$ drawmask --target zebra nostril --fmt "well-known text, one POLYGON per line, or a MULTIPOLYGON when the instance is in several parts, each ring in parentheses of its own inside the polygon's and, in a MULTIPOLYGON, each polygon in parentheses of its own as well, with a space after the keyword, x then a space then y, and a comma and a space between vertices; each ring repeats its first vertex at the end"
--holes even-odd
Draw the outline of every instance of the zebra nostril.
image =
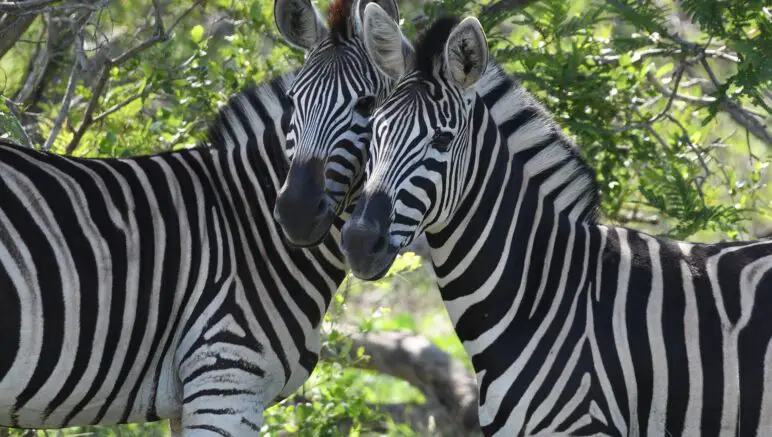
POLYGON ((319 202, 317 206, 315 215, 318 217, 321 216, 326 215, 328 211, 328 205, 325 199, 323 197, 319 202))

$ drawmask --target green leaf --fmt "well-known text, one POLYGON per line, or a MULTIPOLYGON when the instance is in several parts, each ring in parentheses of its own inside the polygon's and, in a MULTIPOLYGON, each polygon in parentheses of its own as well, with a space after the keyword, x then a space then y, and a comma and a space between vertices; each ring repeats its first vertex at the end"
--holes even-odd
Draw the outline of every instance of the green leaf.
POLYGON ((203 38, 204 32, 204 28, 202 25, 198 24, 191 29, 190 32, 191 39, 196 43, 200 43, 203 38))

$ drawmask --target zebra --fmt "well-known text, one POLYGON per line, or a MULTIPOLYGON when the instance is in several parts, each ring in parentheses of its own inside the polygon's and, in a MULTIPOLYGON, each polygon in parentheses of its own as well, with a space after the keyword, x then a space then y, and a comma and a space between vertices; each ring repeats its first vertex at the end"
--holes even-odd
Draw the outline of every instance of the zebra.
POLYGON ((339 227, 315 249, 295 249, 289 246, 271 215, 275 198, 289 168, 283 147, 292 104, 285 94, 295 76, 289 73, 235 95, 220 109, 209 130, 208 140, 196 148, 123 159, 84 159, 39 152, 2 141, 0 151, 0 275, 0 425, 27 428, 58 428, 80 425, 148 422, 169 418, 176 434, 188 437, 257 435, 263 423, 262 410, 298 389, 315 367, 321 345, 320 325, 332 297, 345 275, 344 260, 338 246, 339 227))
POLYGON ((594 173, 543 106, 491 61, 484 32, 476 17, 438 19, 412 47, 378 7, 368 5, 364 14, 365 43, 377 66, 399 78, 390 97, 374 112, 366 183, 353 213, 341 231, 341 247, 355 276, 370 280, 380 278, 400 249, 425 230, 441 295, 456 332, 471 360, 478 378, 480 424, 486 436, 699 436, 770 436, 772 432, 772 325, 768 319, 772 306, 772 240, 699 244, 661 239, 636 230, 598 224, 598 188, 594 173), (491 95, 486 103, 479 96, 486 89, 491 95))
POLYGON ((395 0, 333 0, 329 3, 327 26, 309 0, 276 0, 274 6, 275 23, 280 33, 289 45, 306 51, 305 60, 288 93, 294 106, 287 135, 287 148, 292 160, 288 176, 278 195, 274 212, 275 219, 281 226, 289 242, 299 247, 311 247, 319 244, 339 217, 346 217, 355 202, 361 187, 366 152, 370 137, 369 118, 374 107, 385 98, 391 87, 391 77, 380 72, 367 55, 362 38, 361 13, 369 3, 378 4, 397 25, 400 11, 395 0))

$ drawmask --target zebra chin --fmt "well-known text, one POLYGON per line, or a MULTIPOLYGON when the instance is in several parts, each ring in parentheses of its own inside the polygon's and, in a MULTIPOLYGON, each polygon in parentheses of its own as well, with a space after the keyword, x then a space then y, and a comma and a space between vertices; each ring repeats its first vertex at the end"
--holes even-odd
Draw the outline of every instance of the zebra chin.
POLYGON ((360 279, 368 281, 376 281, 384 277, 388 272, 398 253, 396 250, 391 254, 375 258, 369 257, 359 258, 355 256, 349 256, 344 249, 344 254, 352 271, 353 275, 360 279))
POLYGON ((374 226, 363 225, 362 221, 349 221, 344 226, 341 232, 341 249, 353 274, 360 279, 370 281, 378 280, 384 277, 390 268, 399 252, 399 248, 387 243, 387 235, 382 235, 374 226))

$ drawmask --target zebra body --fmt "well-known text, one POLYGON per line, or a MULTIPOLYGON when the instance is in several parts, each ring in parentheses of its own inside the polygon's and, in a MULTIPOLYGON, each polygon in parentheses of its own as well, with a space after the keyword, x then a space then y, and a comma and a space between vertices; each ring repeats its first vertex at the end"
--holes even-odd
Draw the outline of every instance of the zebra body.
POLYGON ((367 280, 380 277, 400 249, 425 230, 442 299, 478 376, 480 423, 486 436, 668 436, 766 436, 772 434, 772 328, 767 316, 772 308, 772 240, 704 245, 665 240, 625 228, 596 224, 597 189, 593 174, 550 116, 530 95, 494 65, 487 66, 487 45, 480 25, 474 18, 438 20, 416 46, 413 55, 400 57, 386 41, 399 41, 402 37, 374 6, 365 10, 365 35, 382 35, 367 42, 373 58, 401 76, 391 96, 375 111, 368 177, 357 207, 342 231, 342 247, 354 274, 367 280))
POLYGON ((236 96, 221 110, 210 131, 211 146, 128 159, 77 159, 5 145, 0 146, 0 277, 0 424, 15 427, 53 428, 92 424, 111 424, 181 418, 184 436, 228 435, 256 435, 262 423, 262 409, 296 390, 314 369, 320 346, 320 322, 345 272, 335 233, 316 249, 291 250, 272 218, 274 199, 287 171, 284 143, 289 102, 284 94, 293 76, 289 74, 236 96))
POLYGON ((396 0, 330 0, 327 23, 323 22, 318 12, 309 0, 275 0, 274 13, 277 27, 287 43, 306 51, 305 60, 288 93, 294 104, 287 135, 287 147, 292 159, 288 175, 276 201, 275 216, 290 242, 303 247, 314 246, 320 243, 338 217, 346 217, 355 203, 361 189, 370 135, 369 117, 373 108, 385 98, 391 87, 392 79, 378 70, 366 52, 362 35, 361 13, 368 3, 381 5, 395 25, 400 18, 396 0))

